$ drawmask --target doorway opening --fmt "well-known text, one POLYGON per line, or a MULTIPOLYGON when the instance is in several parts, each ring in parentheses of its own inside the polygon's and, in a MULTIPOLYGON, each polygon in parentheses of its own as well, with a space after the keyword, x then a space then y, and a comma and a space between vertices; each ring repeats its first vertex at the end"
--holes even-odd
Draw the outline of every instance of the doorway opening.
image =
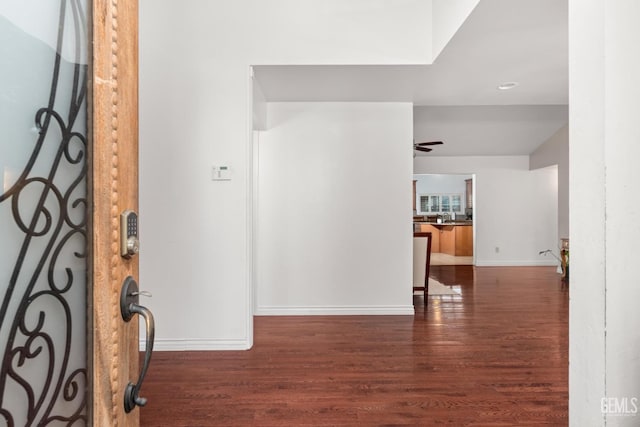
POLYGON ((474 203, 474 176, 470 174, 414 174, 414 211, 413 222, 415 231, 431 232, 433 236, 431 261, 431 265, 475 265, 475 229, 474 224, 475 218, 473 209, 474 203))

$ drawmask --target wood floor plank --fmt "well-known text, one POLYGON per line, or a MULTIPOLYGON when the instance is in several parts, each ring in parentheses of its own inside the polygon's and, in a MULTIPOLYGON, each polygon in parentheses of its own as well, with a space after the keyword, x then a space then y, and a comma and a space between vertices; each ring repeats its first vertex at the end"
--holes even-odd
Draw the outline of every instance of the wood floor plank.
POLYGON ((414 297, 416 316, 301 316, 259 317, 255 319, 254 348, 248 351, 192 352, 156 352, 143 389, 150 402, 141 412, 141 426, 357 426, 399 425, 506 426, 568 425, 568 295, 553 267, 476 268, 471 266, 432 266, 432 277, 447 285, 453 285, 462 293, 454 296, 414 297))

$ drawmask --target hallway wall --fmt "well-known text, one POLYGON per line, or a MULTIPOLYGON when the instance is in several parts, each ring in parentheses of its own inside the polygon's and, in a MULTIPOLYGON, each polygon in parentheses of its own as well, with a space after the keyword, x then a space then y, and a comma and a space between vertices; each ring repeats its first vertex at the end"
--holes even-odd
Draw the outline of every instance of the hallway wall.
POLYGON ((530 169, 537 169, 547 167, 553 165, 557 165, 558 169, 558 231, 560 238, 565 238, 569 236, 569 126, 567 125, 559 130, 550 138, 529 156, 529 161, 530 169))
POLYGON ((269 103, 268 108, 269 125, 267 132, 261 132, 259 143, 258 192, 258 261, 256 314, 414 314, 411 287, 411 250, 412 104, 408 103, 269 103))

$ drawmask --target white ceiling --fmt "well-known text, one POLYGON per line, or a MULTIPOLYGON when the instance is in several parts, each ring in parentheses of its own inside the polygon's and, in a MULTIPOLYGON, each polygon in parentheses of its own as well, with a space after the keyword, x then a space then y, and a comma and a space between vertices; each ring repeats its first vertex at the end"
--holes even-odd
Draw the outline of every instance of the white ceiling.
POLYGON ((442 140, 446 143, 423 155, 506 155, 529 154, 567 123, 568 85, 568 19, 567 0, 482 0, 432 65, 362 66, 255 66, 255 75, 268 101, 394 101, 415 103, 414 134, 416 141, 442 140), (497 90, 497 84, 506 81, 518 81, 520 86, 508 91, 497 90))
POLYGON ((436 156, 444 156, 522 155, 531 153, 559 129, 566 124, 567 106, 561 105, 514 105, 512 106, 423 106, 414 108, 414 134, 417 142, 441 140, 446 143, 441 146, 433 147, 433 152, 416 155, 436 156))

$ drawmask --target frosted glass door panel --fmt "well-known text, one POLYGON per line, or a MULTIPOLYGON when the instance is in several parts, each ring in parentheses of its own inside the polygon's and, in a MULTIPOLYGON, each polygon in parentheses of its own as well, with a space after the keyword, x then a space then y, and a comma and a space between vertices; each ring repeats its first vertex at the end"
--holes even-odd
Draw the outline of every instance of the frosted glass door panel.
POLYGON ((45 0, 0 1, 0 296, 0 352, 2 356, 0 375, 0 426, 81 426, 86 425, 87 351, 86 329, 87 281, 87 91, 87 30, 89 13, 86 1, 45 0))

